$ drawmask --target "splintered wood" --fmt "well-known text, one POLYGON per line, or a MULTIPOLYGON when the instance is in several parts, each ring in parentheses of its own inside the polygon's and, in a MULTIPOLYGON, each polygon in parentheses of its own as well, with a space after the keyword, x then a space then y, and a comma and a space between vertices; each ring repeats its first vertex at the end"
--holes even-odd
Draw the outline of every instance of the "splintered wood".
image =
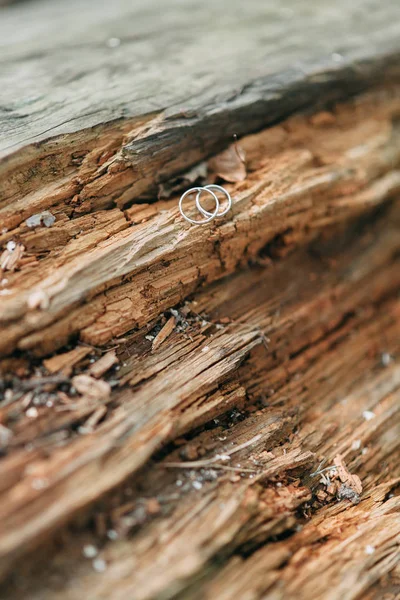
POLYGON ((191 0, 94 2, 89 0, 0 1, 0 220, 0 598, 8 600, 396 600, 400 590, 400 294, 400 34, 400 3, 389 0, 314 2, 307 0, 191 0), (221 183, 234 200, 228 214, 202 226, 191 226, 179 213, 179 198, 189 187, 221 183))
POLYGON ((42 360, 44 367, 51 373, 61 372, 67 375, 71 374, 74 366, 91 352, 91 347, 78 346, 67 352, 61 354, 57 354, 47 359, 42 360))
POLYGON ((114 350, 108 352, 90 366, 88 371, 90 375, 97 378, 101 377, 105 373, 114 365, 118 363, 118 359, 114 350))
MULTIPOLYGON (((21 267, 21 259, 24 253, 25 248, 22 244, 18 244, 13 241, 9 241, 6 245, 6 247, 0 257, 0 271, 13 271, 21 267)), ((4 289, 3 292, 4 295, 4 289)))
MULTIPOLYGON (((11 572, 17 558, 28 552, 5 589, 8 599, 17 600, 28 592, 31 600, 51 600, 55 593, 62 600, 90 597, 134 598, 140 600, 163 597, 201 598, 270 597, 285 599, 302 596, 325 600, 328 588, 319 573, 327 573, 345 598, 356 599, 392 570, 398 559, 398 447, 400 372, 398 361, 400 331, 397 204, 392 204, 378 216, 357 225, 358 236, 352 236, 354 224, 267 267, 254 266, 205 288, 176 309, 175 330, 155 351, 146 327, 116 344, 118 360, 96 380, 87 354, 74 364, 70 383, 64 379, 51 388, 53 407, 36 403, 43 389, 32 388, 30 406, 36 409, 35 419, 19 408, 17 387, 0 415, 9 432, 3 464, 0 549, 3 575, 11 572), (62 546, 56 552, 43 544, 64 521, 74 522, 76 512, 84 508, 71 536, 64 530, 62 546), (43 547, 39 570, 35 553, 35 569, 28 550, 39 544, 43 547), (94 558, 84 558, 88 543, 96 549, 94 558), (58 411, 67 395, 72 409, 58 411), (108 385, 107 391, 97 394, 95 383, 108 385), (342 485, 353 494, 344 495, 342 485), (364 418, 368 410, 375 418, 364 418)), ((152 325, 158 336, 173 319, 168 315, 152 325)), ((100 359, 105 367, 114 362, 114 349, 100 359)))
POLYGON ((175 316, 171 316, 157 335, 152 342, 152 347, 153 351, 157 350, 164 341, 170 336, 174 329, 176 324, 175 316))
MULTIPOLYGON (((96 346, 104 344, 134 328, 143 326, 195 290, 200 284, 209 283, 235 271, 239 265, 255 259, 262 250, 266 258, 282 256, 299 244, 309 242, 324 228, 340 223, 382 205, 400 189, 399 159, 400 133, 395 121, 400 105, 398 89, 362 99, 336 109, 331 122, 313 122, 307 117, 294 117, 284 124, 242 139, 239 146, 246 152, 247 179, 234 185, 226 184, 235 202, 228 219, 216 226, 193 227, 183 222, 178 210, 178 198, 150 205, 142 223, 137 222, 136 206, 124 212, 118 208, 107 210, 101 205, 79 216, 72 212, 68 187, 58 201, 56 222, 50 227, 40 226, 33 231, 22 223, 15 224, 15 211, 8 217, 12 202, 1 210, 7 231, 0 235, 0 243, 6 244, 16 239, 39 260, 16 271, 8 271, 0 308, 0 353, 8 354, 16 349, 47 354, 64 345, 77 334, 84 343, 96 346)), ((120 172, 103 174, 103 168, 94 163, 88 186, 96 185, 104 191, 103 176, 107 178, 107 190, 118 184, 120 172)), ((46 188, 38 192, 44 209, 50 195, 46 188)), ((26 202, 25 212, 30 210, 29 195, 19 202, 26 202)))
POLYGON ((6 208, 9 230, 0 235, 3 244, 0 317, 2 323, 0 372, 4 375, 0 389, 0 573, 6 600, 80 600, 84 598, 210 600, 214 598, 352 600, 388 589, 399 554, 399 467, 400 375, 399 236, 400 135, 396 120, 400 104, 396 91, 361 97, 320 115, 293 117, 281 125, 247 137, 208 163, 220 177, 237 183, 226 185, 235 200, 231 216, 216 227, 187 227, 179 217, 174 191, 164 200, 111 208, 99 198, 119 189, 122 171, 103 167, 118 152, 122 124, 107 132, 105 163, 88 154, 84 165, 87 181, 78 194, 69 179, 60 183, 59 195, 53 199, 55 222, 43 223, 49 189, 36 190, 34 229, 28 225, 32 190, 20 200, 24 222, 6 208), (12 262, 16 239, 24 254, 12 262), (99 204, 85 203, 92 193, 99 204), (26 253, 36 261, 23 263, 26 253))
POLYGON ((338 495, 342 497, 346 497, 352 499, 352 501, 357 503, 362 492, 362 484, 360 478, 356 475, 350 473, 345 465, 341 456, 337 456, 334 460, 334 463, 337 468, 338 476, 342 484, 338 491, 338 495))

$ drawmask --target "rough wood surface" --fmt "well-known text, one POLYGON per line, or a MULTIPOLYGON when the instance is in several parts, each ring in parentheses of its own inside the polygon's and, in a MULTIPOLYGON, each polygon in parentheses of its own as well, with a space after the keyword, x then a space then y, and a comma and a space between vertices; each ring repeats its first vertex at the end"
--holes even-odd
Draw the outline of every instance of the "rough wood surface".
POLYGON ((8 600, 97 599, 165 600, 252 599, 381 600, 399 593, 400 305, 400 216, 400 68, 399 5, 388 0, 321 2, 201 2, 176 0, 135 3, 118 0, 95 11, 90 0, 39 0, 2 7, 0 18, 0 249, 0 595, 8 600), (179 215, 177 205, 181 190, 214 174, 221 173, 235 202, 227 217, 204 227, 190 227, 179 215), (240 167, 232 174, 217 154, 232 143, 234 133, 241 138, 233 151, 240 167))
POLYGON ((155 142, 171 153, 171 142, 181 128, 192 133, 194 124, 211 120, 215 128, 213 143, 218 142, 222 134, 243 133, 242 127, 258 127, 306 105, 323 93, 335 95, 344 91, 344 86, 356 87, 379 75, 381 68, 390 69, 399 53, 398 25, 400 13, 399 4, 386 0, 356 0, 352 3, 340 0, 333 6, 327 1, 310 4, 309 0, 291 0, 284 3, 234 0, 228 5, 221 0, 199 4, 194 0, 148 1, 144 4, 117 0, 101 10, 94 10, 91 0, 72 0, 67 4, 59 0, 40 0, 3 9, 0 22, 2 58, 0 76, 2 82, 1 149, 7 155, 28 144, 36 144, 60 134, 78 132, 86 128, 123 118, 148 116, 151 121, 158 115, 170 122, 155 142), (13 75, 13 85, 7 85, 13 75))
MULTIPOLYGON (((49 352, 63 345, 78 332, 82 341, 96 345, 105 343, 116 336, 151 322, 161 311, 174 305, 198 287, 230 273, 270 244, 273 256, 273 244, 289 246, 311 239, 320 229, 354 216, 382 203, 400 188, 400 132, 397 119, 400 104, 398 88, 392 88, 337 108, 334 113, 321 113, 318 118, 294 117, 281 125, 242 139, 241 144, 246 153, 249 175, 245 181, 229 187, 234 199, 233 209, 222 222, 203 227, 193 227, 184 222, 177 209, 178 197, 150 204, 136 204, 124 211, 118 208, 90 212, 86 215, 76 215, 70 203, 63 199, 54 213, 57 221, 50 227, 42 226, 32 229, 24 223, 5 232, 1 237, 3 243, 18 239, 28 259, 18 271, 6 271, 0 314, 3 331, 0 341, 0 352, 8 353, 15 349, 49 352)), ((104 193, 103 183, 95 178, 90 194, 104 193)), ((34 210, 42 211, 48 208, 48 195, 43 195, 34 210)))
POLYGON ((323 598, 356 598, 395 566, 399 555, 398 480, 400 370, 394 358, 399 353, 400 312, 396 295, 399 287, 398 248, 398 210, 395 206, 372 225, 368 221, 349 230, 273 266, 248 269, 205 290, 180 309, 181 325, 154 354, 144 332, 119 347, 122 368, 107 379, 118 382, 110 399, 71 398, 66 406, 56 390, 43 396, 36 415, 29 415, 23 397, 4 408, 7 423, 14 414, 8 456, 3 459, 0 545, 3 568, 83 506, 148 464, 116 493, 89 511, 97 526, 91 535, 86 519, 76 532, 64 539, 54 561, 47 554, 39 568, 35 557, 35 573, 25 573, 20 564, 6 598, 22 597, 29 590, 29 598, 118 598, 233 597, 258 598, 269 589, 270 598, 297 598, 299 588, 306 597, 323 598), (329 489, 313 475, 322 459, 328 467, 342 454, 350 470, 361 478, 363 492, 359 504, 316 493, 329 489), (107 416, 89 433, 77 427, 105 401, 107 416), (87 544, 97 547, 100 562, 81 558, 87 544), (148 460, 161 444, 166 450, 153 461, 148 460), (107 531, 120 539, 110 542, 107 531))
POLYGON ((261 0, 225 2, 203 2, 172 0, 162 4, 160 20, 154 16, 158 0, 140 4, 117 0, 104 11, 94 10, 91 0, 55 1, 43 0, 4 8, 0 20, 1 51, 0 80, 2 90, 0 118, 1 146, 4 158, 0 171, 1 216, 11 214, 17 224, 33 213, 39 195, 46 194, 48 206, 78 196, 80 210, 86 212, 118 202, 123 205, 227 144, 234 133, 241 135, 283 119, 286 115, 346 97, 380 80, 390 81, 399 76, 399 5, 388 0, 340 2, 333 7, 326 1, 311 5, 308 0, 266 4, 261 0), (86 185, 102 173, 103 193, 100 198, 86 185), (113 173, 113 186, 107 183, 113 173), (118 186, 114 175, 119 171, 118 186))

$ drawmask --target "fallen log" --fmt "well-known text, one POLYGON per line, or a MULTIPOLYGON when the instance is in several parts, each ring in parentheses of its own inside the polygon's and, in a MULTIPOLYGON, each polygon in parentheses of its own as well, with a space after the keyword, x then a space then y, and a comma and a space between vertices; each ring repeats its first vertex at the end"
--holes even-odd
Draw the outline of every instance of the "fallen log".
POLYGON ((0 29, 4 46, 0 75, 4 84, 11 64, 20 88, 20 101, 8 87, 1 105, 0 218, 0 374, 0 573, 4 598, 37 600, 90 598, 179 599, 228 598, 379 598, 398 589, 399 527, 399 286, 400 92, 398 7, 387 1, 312 7, 305 1, 266 8, 262 2, 197 4, 171 1, 162 24, 155 21, 156 0, 141 8, 115 2, 106 17, 88 1, 65 3, 40 1, 3 7, 0 29), (228 215, 205 226, 190 226, 178 212, 178 198, 188 187, 212 181, 222 183, 234 200, 228 215), (21 18, 31 22, 18 40, 10 36, 21 18))

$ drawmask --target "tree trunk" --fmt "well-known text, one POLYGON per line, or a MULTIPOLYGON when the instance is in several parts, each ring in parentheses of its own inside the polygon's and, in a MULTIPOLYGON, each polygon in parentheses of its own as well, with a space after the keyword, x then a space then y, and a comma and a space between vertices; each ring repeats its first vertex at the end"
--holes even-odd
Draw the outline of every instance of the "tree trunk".
POLYGON ((0 571, 3 595, 9 600, 154 599, 376 599, 399 594, 399 441, 400 426, 399 304, 400 72, 399 7, 389 0, 324 3, 238 2, 150 1, 141 7, 118 1, 101 10, 88 0, 39 1, 2 7, 0 25, 2 44, 0 126, 0 269, 0 571), (201 226, 189 225, 178 212, 181 192, 206 182, 218 182, 230 192, 234 204, 226 216, 201 226))

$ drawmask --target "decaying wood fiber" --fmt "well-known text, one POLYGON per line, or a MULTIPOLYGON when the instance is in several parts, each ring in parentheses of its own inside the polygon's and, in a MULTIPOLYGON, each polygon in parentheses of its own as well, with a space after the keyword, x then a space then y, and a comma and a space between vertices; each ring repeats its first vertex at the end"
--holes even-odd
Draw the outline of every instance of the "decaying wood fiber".
POLYGON ((386 574, 393 578, 380 584, 391 590, 398 550, 398 511, 397 503, 400 375, 395 359, 399 340, 399 217, 398 213, 399 165, 398 96, 394 91, 369 95, 315 116, 294 117, 285 123, 241 140, 247 159, 247 180, 227 186, 235 199, 232 213, 223 223, 205 228, 185 226, 177 212, 177 198, 75 216, 62 201, 53 224, 32 229, 22 224, 3 235, 6 242, 17 240, 30 260, 3 274, 12 293, 2 298, 4 376, 1 441, 3 447, 0 513, 0 566, 4 577, 18 564, 15 579, 8 579, 7 598, 53 598, 103 597, 170 598, 297 597, 298 590, 317 598, 358 598, 386 574), (362 492, 353 505, 354 491, 344 491, 317 473, 319 464, 331 465, 342 455, 351 473, 361 478, 362 492), (74 521, 83 509, 81 524, 74 536, 67 535, 53 560, 48 546, 58 528, 74 521), (31 569, 31 550, 45 542, 39 579, 31 569), (16 348, 46 355, 43 362, 20 353, 9 354, 16 348), (98 556, 81 560, 88 543, 98 556))
MULTIPOLYGON (((129 208, 98 209, 78 216, 73 209, 79 202, 70 186, 51 211, 57 219, 51 227, 42 226, 32 229, 23 222, 16 227, 4 217, 9 229, 0 237, 3 244, 15 240, 25 248, 25 261, 17 272, 7 272, 0 310, 2 329, 0 348, 5 355, 17 348, 46 354, 61 346, 78 333, 83 342, 96 345, 103 344, 135 327, 143 327, 166 309, 181 301, 201 284, 208 283, 230 273, 256 256, 263 247, 274 254, 274 246, 288 246, 308 241, 322 228, 345 220, 383 203, 399 189, 400 135, 397 120, 399 105, 398 90, 393 90, 338 107, 335 112, 312 117, 294 117, 283 124, 243 139, 241 144, 246 153, 249 173, 245 181, 236 185, 227 185, 234 199, 233 209, 228 218, 217 226, 193 227, 182 221, 177 208, 177 198, 146 204, 134 204, 129 208)), ((36 201, 33 209, 31 197, 25 199, 31 213, 50 209, 47 189, 36 201)), ((89 182, 91 198, 106 194, 101 175, 89 182)), ((116 182, 108 171, 105 175, 109 187, 117 188, 120 174, 118 170, 116 182)), ((12 215, 17 214, 11 202, 5 210, 12 215)))
POLYGON ((89 0, 52 1, 39 0, 5 7, 0 24, 2 42, 0 120, 0 597, 10 600, 166 600, 297 600, 394 600, 400 589, 399 559, 400 289, 400 118, 398 6, 388 0, 344 2, 311 4, 306 0, 279 4, 232 0, 228 14, 225 2, 171 1, 166 24, 154 23, 155 0, 144 4, 115 1, 103 15, 89 0), (190 227, 177 211, 181 191, 218 173, 219 153, 234 142, 236 155, 246 157, 237 174, 222 172, 223 183, 232 195, 233 208, 224 218, 202 227, 190 227), (7 83, 11 68, 18 76, 20 95, 17 101, 7 83), (18 14, 33 23, 15 37, 18 14))
MULTIPOLYGON (((113 391, 96 397, 70 395, 68 380, 49 387, 34 415, 26 407, 26 393, 3 409, 2 419, 13 431, 3 463, 0 548, 3 568, 8 571, 19 556, 48 537, 53 530, 89 503, 78 526, 57 543, 58 552, 44 551, 39 569, 35 552, 35 573, 19 560, 14 585, 7 588, 8 597, 51 598, 55 595, 69 600, 87 595, 97 598, 213 597, 296 598, 300 592, 315 598, 357 598, 396 566, 398 558, 398 448, 400 372, 397 363, 400 317, 397 293, 399 287, 397 209, 395 205, 362 224, 358 219, 343 231, 268 267, 254 265, 195 294, 190 303, 177 308, 180 325, 154 353, 144 331, 117 344, 121 369, 102 375, 113 391), (330 494, 329 483, 317 470, 331 466, 340 454, 350 472, 359 475, 363 491, 357 504, 330 494), (90 430, 88 420, 102 407, 106 409, 90 430), (95 546, 96 557, 81 559, 88 547, 95 546), (124 481, 115 491, 103 494, 124 481)), ((90 353, 69 351, 69 360, 77 372, 88 373, 99 355, 92 348, 90 353)), ((60 365, 69 364, 60 354, 60 365)))

